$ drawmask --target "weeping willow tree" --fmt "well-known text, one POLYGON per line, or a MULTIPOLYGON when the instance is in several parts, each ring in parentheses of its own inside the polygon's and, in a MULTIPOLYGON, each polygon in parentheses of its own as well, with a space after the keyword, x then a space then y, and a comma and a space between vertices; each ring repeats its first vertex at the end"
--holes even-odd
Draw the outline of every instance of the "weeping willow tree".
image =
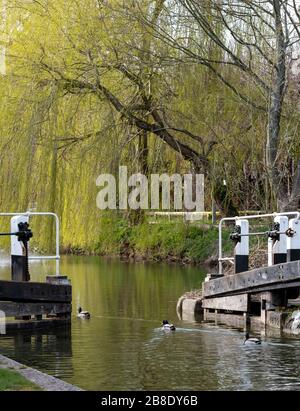
MULTIPOLYGON (((165 172, 203 172, 206 176, 206 206, 210 208, 210 191, 220 198, 219 205, 226 215, 231 206, 238 208, 271 209, 275 197, 270 174, 270 164, 266 162, 269 93, 263 92, 263 85, 254 88, 253 75, 259 72, 259 78, 270 87, 273 70, 266 58, 275 59, 271 23, 275 17, 265 11, 268 18, 256 27, 261 33, 255 46, 246 44, 252 39, 250 30, 241 45, 242 27, 251 28, 250 13, 239 27, 242 7, 249 11, 250 2, 237 2, 236 6, 218 1, 201 1, 201 7, 192 1, 141 0, 132 2, 91 0, 39 1, 10 0, 2 26, 5 49, 5 72, 1 76, 0 146, 1 178, 0 203, 2 209, 10 211, 31 208, 58 212, 62 220, 62 239, 65 249, 94 250, 101 227, 101 213, 96 207, 96 177, 101 173, 117 173, 119 165, 128 165, 129 173, 140 171, 145 174, 165 172), (220 40, 229 38, 231 34, 230 48, 220 40)), ((291 197, 299 152, 298 130, 299 116, 295 102, 297 98, 297 74, 287 68, 287 76, 280 136, 276 160, 281 182, 291 197)), ((49 233, 44 237, 43 247, 50 248, 51 222, 36 222, 36 230, 49 233)), ((287 12, 282 4, 281 13, 287 12)))

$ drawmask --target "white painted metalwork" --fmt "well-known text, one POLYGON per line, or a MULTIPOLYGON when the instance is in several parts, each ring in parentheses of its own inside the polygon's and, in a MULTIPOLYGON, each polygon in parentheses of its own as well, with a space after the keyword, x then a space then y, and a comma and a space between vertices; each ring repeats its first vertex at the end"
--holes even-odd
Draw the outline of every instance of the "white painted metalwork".
POLYGON ((243 219, 257 219, 273 217, 274 218, 278 216, 294 216, 296 220, 300 220, 300 212, 282 212, 284 213, 280 213, 260 214, 243 216, 229 217, 222 218, 219 223, 219 259, 218 257, 219 265, 219 274, 223 274, 223 261, 229 260, 227 259, 229 258, 224 258, 222 254, 223 253, 222 240, 222 227, 224 222, 229 221, 235 221, 243 219))
POLYGON ((273 240, 272 238, 268 238, 267 247, 268 264, 268 266, 272 266, 273 264, 273 240))
POLYGON ((296 218, 294 219, 290 219, 289 224, 289 228, 293 231, 296 233, 291 237, 288 237, 287 240, 287 249, 291 251, 292 250, 300 250, 300 221, 296 218))
MULTIPOLYGON (((16 235, 12 235, 11 238, 11 255, 18 256, 22 256, 23 254, 23 246, 22 242, 18 241, 18 239, 16 235)), ((21 215, 16 215, 11 218, 11 232, 14 233, 18 232, 19 230, 18 224, 21 223, 28 223, 29 219, 29 216, 21 215)))
MULTIPOLYGON (((275 241, 275 244, 273 241, 273 245, 270 258, 273 265, 273 258, 274 254, 287 254, 287 238, 286 231, 288 230, 289 226, 289 221, 287 216, 277 216, 274 218, 274 222, 279 224, 279 231, 280 229, 279 237, 279 241, 275 241)), ((269 261, 269 256, 268 259, 269 261)))
MULTIPOLYGON (((171 220, 171 217, 183 217, 183 219, 196 220, 207 219, 210 217, 214 218, 214 216, 219 216, 221 212, 213 210, 215 209, 212 206, 212 211, 203 211, 199 212, 195 211, 151 211, 147 212, 147 215, 152 216, 156 219, 156 217, 165 217, 171 220)), ((258 214, 261 212, 257 210, 250 210, 242 211, 244 210, 238 212, 243 216, 244 214, 245 216, 249 213, 254 213, 254 212, 258 214)))
POLYGON ((59 236, 59 232, 60 228, 59 219, 57 215, 57 214, 50 212, 37 212, 25 211, 27 212, 4 213, 0 213, 0 216, 6 216, 10 217, 17 216, 24 216, 29 218, 31 216, 49 216, 54 217, 55 221, 56 232, 55 235, 56 247, 56 251, 55 255, 45 256, 29 256, 29 260, 39 260, 43 259, 48 260, 56 260, 56 276, 60 276, 60 267, 59 236))
POLYGON ((236 226, 237 224, 240 228, 240 236, 242 237, 240 242, 237 242, 236 246, 235 247, 235 253, 238 255, 249 255, 249 224, 248 220, 244 219, 237 219, 236 222, 236 226))

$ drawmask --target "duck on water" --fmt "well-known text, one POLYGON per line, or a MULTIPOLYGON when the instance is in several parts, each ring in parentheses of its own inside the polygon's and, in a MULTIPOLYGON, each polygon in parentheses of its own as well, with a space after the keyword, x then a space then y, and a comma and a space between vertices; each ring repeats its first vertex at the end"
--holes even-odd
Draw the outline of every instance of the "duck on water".
POLYGON ((250 345, 259 345, 261 344, 261 340, 258 338, 251 338, 249 337, 249 333, 246 333, 245 337, 244 344, 248 345, 252 344, 250 345))
POLYGON ((90 319, 91 316, 89 312, 87 311, 83 311, 81 307, 80 308, 79 306, 78 313, 77 317, 80 318, 86 319, 90 319))
POLYGON ((163 330, 168 331, 175 331, 176 329, 176 327, 172 324, 169 323, 168 320, 163 320, 161 325, 162 325, 163 330))

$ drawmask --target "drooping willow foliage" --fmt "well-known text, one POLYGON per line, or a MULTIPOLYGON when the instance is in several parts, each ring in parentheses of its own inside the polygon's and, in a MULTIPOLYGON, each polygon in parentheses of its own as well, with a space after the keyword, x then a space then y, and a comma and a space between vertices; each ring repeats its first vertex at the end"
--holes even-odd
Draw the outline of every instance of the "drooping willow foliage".
MULTIPOLYGON (((119 165, 127 165, 128 172, 167 173, 205 172, 206 182, 206 208, 210 210, 212 194, 224 204, 231 203, 238 209, 274 209, 274 192, 266 159, 269 96, 248 77, 225 59, 223 49, 200 27, 199 18, 205 17, 216 35, 229 41, 228 32, 214 1, 203 3, 203 16, 190 13, 194 2, 97 0, 47 1, 2 0, 1 47, 5 54, 5 67, 1 67, 0 121, 1 211, 47 210, 58 212, 62 222, 62 243, 65 248, 94 250, 101 228, 101 213, 96 206, 96 178, 101 173, 118 174, 119 165), (211 6, 211 18, 207 13, 211 6)), ((299 92, 297 63, 290 58, 297 55, 297 46, 288 50, 286 91, 282 116, 277 167, 289 195, 292 191, 292 182, 299 156, 299 92)), ((231 37, 229 43, 237 59, 247 60, 251 52, 251 69, 272 86, 272 67, 263 64, 259 46, 263 47, 264 39, 274 45, 272 30, 266 31, 265 24, 261 25, 261 38, 257 39, 257 48, 253 50, 231 37)), ((36 231, 43 234, 42 247, 49 248, 53 226, 47 219, 34 222, 36 231)), ((239 25, 236 19, 237 36, 241 36, 243 26, 252 21, 246 19, 239 25)), ((246 7, 249 2, 237 2, 246 7)), ((233 13, 229 18, 238 19, 233 13)))

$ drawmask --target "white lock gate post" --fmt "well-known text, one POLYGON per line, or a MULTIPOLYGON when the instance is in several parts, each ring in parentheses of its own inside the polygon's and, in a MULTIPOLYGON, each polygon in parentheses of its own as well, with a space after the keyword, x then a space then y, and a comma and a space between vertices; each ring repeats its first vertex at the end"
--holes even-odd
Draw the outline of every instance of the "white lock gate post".
MULTIPOLYGON (((25 246, 23 242, 19 240, 17 235, 11 235, 11 265, 12 281, 29 281, 30 279, 28 268, 28 251, 25 246)), ((11 218, 11 233, 18 233, 20 230, 20 224, 28 224, 29 220, 29 217, 25 215, 17 215, 11 218)), ((27 245, 28 248, 28 242, 27 245)))
POLYGON ((287 261, 293 261, 300 260, 300 222, 298 219, 294 218, 289 220, 289 229, 293 232, 294 232, 292 236, 287 238, 287 261))
POLYGON ((236 226, 239 227, 240 235, 241 235, 238 242, 237 240, 234 252, 235 264, 235 273, 239 273, 241 272, 248 271, 249 267, 249 235, 248 237, 249 231, 249 224, 248 220, 244 219, 236 219, 236 226))
POLYGON ((267 239, 272 241, 272 249, 271 247, 271 243, 269 240, 268 243, 269 247, 268 248, 269 255, 268 258, 269 264, 271 261, 273 266, 274 265, 287 262, 287 236, 285 233, 288 229, 289 224, 287 216, 275 216, 274 221, 275 225, 278 224, 278 231, 280 232, 277 239, 267 239))

